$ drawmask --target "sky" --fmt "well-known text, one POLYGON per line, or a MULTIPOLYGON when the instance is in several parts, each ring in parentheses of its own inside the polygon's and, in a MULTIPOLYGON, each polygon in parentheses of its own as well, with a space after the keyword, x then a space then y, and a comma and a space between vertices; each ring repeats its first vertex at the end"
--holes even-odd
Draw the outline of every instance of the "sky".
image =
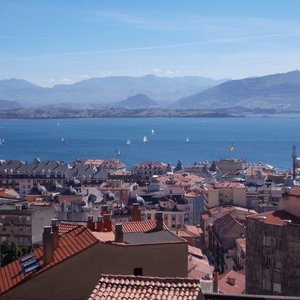
POLYGON ((0 79, 21 78, 42 86, 50 86, 63 83, 67 84, 94 77, 119 76, 143 76, 150 73, 159 76, 202 76, 216 79, 227 78, 240 78, 286 72, 300 68, 300 0, 145 0, 18 0, 0 0, 0 79))

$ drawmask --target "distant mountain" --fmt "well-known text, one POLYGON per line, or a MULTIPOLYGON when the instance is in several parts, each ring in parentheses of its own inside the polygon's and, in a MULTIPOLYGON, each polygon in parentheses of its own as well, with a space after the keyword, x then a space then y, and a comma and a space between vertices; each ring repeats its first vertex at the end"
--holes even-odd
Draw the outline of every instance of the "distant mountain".
POLYGON ((30 83, 24 80, 13 79, 7 80, 0 80, 0 99, 15 101, 19 102, 23 106, 57 105, 61 103, 86 104, 98 105, 98 106, 110 104, 140 93, 148 95, 151 99, 159 99, 163 102, 170 102, 183 97, 199 92, 225 81, 193 76, 179 77, 159 77, 152 75, 147 75, 142 77, 121 76, 117 77, 94 78, 67 85, 57 85, 51 88, 44 88, 30 83))
POLYGON ((174 103, 172 107, 183 108, 211 109, 236 107, 268 109, 285 110, 300 110, 300 71, 293 71, 282 74, 277 74, 260 77, 241 79, 243 80, 231 80, 188 97, 183 98, 174 103))
POLYGON ((129 97, 125 100, 119 102, 114 105, 116 107, 131 109, 148 108, 158 107, 159 106, 157 102, 151 99, 147 96, 144 94, 136 94, 138 95, 131 96, 129 97))
POLYGON ((21 107, 17 102, 5 100, 0 100, 0 110, 7 110, 21 108, 21 107))

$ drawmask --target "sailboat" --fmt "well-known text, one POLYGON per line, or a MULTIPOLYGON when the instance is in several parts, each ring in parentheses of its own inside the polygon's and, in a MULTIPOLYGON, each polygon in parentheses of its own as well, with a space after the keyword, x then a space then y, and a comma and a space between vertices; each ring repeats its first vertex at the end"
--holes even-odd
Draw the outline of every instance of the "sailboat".
POLYGON ((3 145, 5 141, 4 139, 0 139, 0 145, 3 145))
POLYGON ((128 139, 126 144, 129 145, 131 145, 131 141, 132 140, 128 139))
POLYGON ((143 140, 143 144, 144 142, 145 144, 148 143, 148 140, 146 136, 144 136, 143 140))
POLYGON ((117 156, 120 156, 121 154, 121 150, 119 149, 115 149, 115 152, 117 156))
POLYGON ((151 132, 152 135, 156 134, 155 133, 154 129, 152 129, 151 132))
POLYGON ((190 140, 188 136, 186 139, 186 143, 190 143, 190 140))
POLYGON ((232 141, 230 148, 230 152, 234 152, 235 148, 233 143, 232 141))
POLYGON ((63 143, 65 142, 65 138, 63 136, 61 139, 62 144, 63 143))

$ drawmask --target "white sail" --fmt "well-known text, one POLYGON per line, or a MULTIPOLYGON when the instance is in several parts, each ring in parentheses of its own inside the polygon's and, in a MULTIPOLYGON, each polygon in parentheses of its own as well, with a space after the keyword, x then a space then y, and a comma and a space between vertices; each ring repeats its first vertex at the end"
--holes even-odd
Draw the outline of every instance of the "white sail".
POLYGON ((127 145, 131 145, 131 140, 129 138, 127 141, 127 145))
POLYGON ((144 143, 148 143, 148 140, 146 136, 144 136, 143 141, 144 143))
POLYGON ((189 137, 187 137, 186 140, 187 143, 191 142, 190 141, 189 137))
POLYGON ((154 129, 152 129, 151 132, 152 135, 156 134, 155 133, 154 129))
POLYGON ((65 143, 63 142, 65 142, 65 138, 63 136, 61 139, 61 142, 65 143))

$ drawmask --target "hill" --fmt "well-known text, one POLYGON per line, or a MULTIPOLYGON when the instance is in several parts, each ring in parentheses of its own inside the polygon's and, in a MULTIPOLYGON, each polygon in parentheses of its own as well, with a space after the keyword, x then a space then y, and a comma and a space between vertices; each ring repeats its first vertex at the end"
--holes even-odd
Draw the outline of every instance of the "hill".
POLYGON ((270 75, 261 77, 252 78, 248 78, 240 80, 231 80, 188 97, 183 98, 176 102, 175 102, 173 107, 184 108, 190 108, 207 109, 212 108, 216 109, 220 108, 239 107, 254 109, 256 108, 265 109, 274 109, 278 111, 286 110, 285 111, 299 110, 300 106, 300 71, 293 71, 287 73, 270 75))
POLYGON ((157 102, 153 100, 144 94, 136 94, 138 95, 131 96, 126 99, 115 104, 115 108, 116 107, 131 109, 150 108, 157 107, 159 106, 157 102))

